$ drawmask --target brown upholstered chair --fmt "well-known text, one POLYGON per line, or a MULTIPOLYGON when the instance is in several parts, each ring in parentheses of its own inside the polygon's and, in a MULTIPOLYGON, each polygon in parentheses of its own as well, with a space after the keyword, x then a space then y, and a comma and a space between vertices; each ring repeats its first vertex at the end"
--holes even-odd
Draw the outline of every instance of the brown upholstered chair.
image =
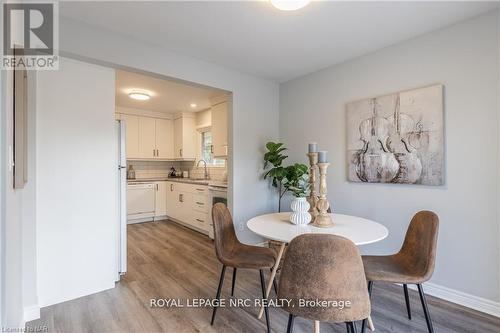
MULTIPOLYGON (((438 216, 434 213, 429 211, 419 211, 412 219, 406 234, 404 242, 399 252, 393 255, 383 256, 364 256, 362 257, 370 294, 374 282, 383 282, 403 284, 406 306, 409 320, 411 318, 411 314, 407 284, 416 284, 418 289, 429 333, 434 333, 433 329, 432 322, 423 290, 422 283, 430 279, 434 270, 437 245, 439 222, 438 216)), ((366 324, 364 320, 362 328, 362 332, 364 332, 366 324)))
MULTIPOLYGON (((233 276, 231 292, 232 297, 234 294, 237 268, 252 269, 258 269, 260 273, 260 277, 263 299, 266 298, 266 290, 264 278, 263 269, 272 269, 276 261, 276 253, 272 250, 268 248, 243 244, 239 242, 236 236, 233 223, 230 212, 223 203, 216 203, 212 209, 212 215, 213 219, 215 248, 217 257, 223 265, 217 292, 216 297, 219 301, 226 268, 226 266, 233 267, 233 276)), ((267 331, 270 332, 270 325, 268 309, 266 306, 265 311, 267 331)), ((217 309, 217 307, 214 307, 211 321, 211 325, 213 325, 217 309)))
POLYGON ((293 239, 289 244, 283 265, 278 287, 278 299, 288 299, 292 302, 282 308, 289 313, 287 332, 292 332, 294 317, 299 316, 315 321, 346 322, 347 332, 356 332, 355 321, 362 320, 370 316, 370 302, 361 257, 357 247, 349 240, 340 236, 321 234, 304 234, 293 239), (301 300, 317 300, 324 301, 351 301, 350 307, 318 306, 306 307, 300 305, 301 300))

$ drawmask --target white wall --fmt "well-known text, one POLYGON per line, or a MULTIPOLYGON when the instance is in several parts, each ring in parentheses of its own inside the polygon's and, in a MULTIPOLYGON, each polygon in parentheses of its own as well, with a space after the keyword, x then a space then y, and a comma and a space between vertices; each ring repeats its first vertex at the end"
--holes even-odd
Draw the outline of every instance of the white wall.
POLYGON ((229 117, 229 133, 230 149, 232 149, 232 157, 229 161, 229 173, 230 181, 229 194, 231 198, 228 203, 232 208, 238 235, 241 240, 250 243, 262 241, 246 228, 246 221, 253 216, 275 210, 276 202, 274 194, 268 190, 268 184, 261 179, 265 142, 278 138, 279 98, 279 88, 277 84, 210 63, 176 54, 164 49, 158 48, 112 32, 92 27, 63 17, 60 21, 60 47, 62 51, 81 57, 95 59, 101 62, 107 62, 111 66, 124 66, 192 82, 233 92, 233 109, 229 117))
POLYGON ((36 196, 38 285, 40 306, 47 306, 114 287, 116 272, 116 233, 117 213, 116 209, 117 163, 116 159, 114 70, 77 61, 61 58, 58 71, 39 71, 37 81, 37 117, 36 122, 37 152, 36 196))
POLYGON ((387 240, 365 248, 364 253, 388 253, 398 250, 411 216, 420 209, 436 211, 440 218, 440 230, 436 270, 432 282, 439 285, 494 301, 500 301, 498 200, 499 146, 499 84, 498 13, 492 13, 379 51, 345 63, 287 82, 280 87, 280 138, 290 149, 290 160, 306 161, 305 155, 307 142, 317 141, 323 149, 328 150, 332 164, 328 176, 329 198, 337 212, 364 216, 386 224, 391 234, 387 240), (436 187, 348 183, 346 179, 345 104, 350 101, 427 85, 441 82, 445 87, 446 186, 436 187))

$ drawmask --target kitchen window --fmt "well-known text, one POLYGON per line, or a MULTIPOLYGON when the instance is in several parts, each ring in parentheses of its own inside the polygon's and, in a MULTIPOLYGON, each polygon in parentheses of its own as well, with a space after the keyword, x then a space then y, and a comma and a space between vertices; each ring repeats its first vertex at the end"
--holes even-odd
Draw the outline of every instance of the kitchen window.
POLYGON ((225 163, 226 162, 222 159, 217 159, 213 157, 212 135, 211 131, 205 131, 201 133, 201 158, 206 161, 207 165, 209 166, 224 167, 225 163))

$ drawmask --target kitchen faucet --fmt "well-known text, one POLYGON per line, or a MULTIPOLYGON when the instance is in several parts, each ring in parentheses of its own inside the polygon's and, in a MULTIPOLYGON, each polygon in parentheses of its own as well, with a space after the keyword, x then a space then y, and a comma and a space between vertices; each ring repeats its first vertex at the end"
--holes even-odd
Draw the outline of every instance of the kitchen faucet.
POLYGON ((197 164, 197 167, 199 167, 200 162, 203 162, 204 164, 204 179, 207 180, 209 179, 209 176, 207 168, 207 164, 205 160, 201 159, 200 159, 197 164))

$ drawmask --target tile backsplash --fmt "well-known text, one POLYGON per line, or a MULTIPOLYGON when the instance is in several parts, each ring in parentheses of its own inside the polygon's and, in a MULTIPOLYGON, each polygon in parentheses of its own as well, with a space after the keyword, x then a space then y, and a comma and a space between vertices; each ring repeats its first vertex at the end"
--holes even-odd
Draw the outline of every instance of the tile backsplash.
MULTIPOLYGON (((200 167, 196 167, 196 164, 193 162, 181 162, 181 170, 188 170, 190 178, 204 178, 204 169, 203 164, 200 164, 200 167)), ((220 181, 227 181, 227 167, 207 167, 208 172, 211 180, 220 181)))
POLYGON ((154 161, 127 161, 127 170, 130 164, 135 171, 136 179, 146 179, 163 178, 168 177, 168 175, 172 166, 177 170, 181 169, 180 162, 154 161))
MULTIPOLYGON (((168 175, 172 166, 177 170, 185 171, 189 171, 190 178, 204 178, 204 166, 196 167, 195 162, 183 162, 161 161, 127 161, 127 168, 132 165, 136 175, 136 179, 151 179, 168 177, 168 175)), ((226 176, 226 167, 207 167, 211 180, 219 181, 223 181, 226 176)))

